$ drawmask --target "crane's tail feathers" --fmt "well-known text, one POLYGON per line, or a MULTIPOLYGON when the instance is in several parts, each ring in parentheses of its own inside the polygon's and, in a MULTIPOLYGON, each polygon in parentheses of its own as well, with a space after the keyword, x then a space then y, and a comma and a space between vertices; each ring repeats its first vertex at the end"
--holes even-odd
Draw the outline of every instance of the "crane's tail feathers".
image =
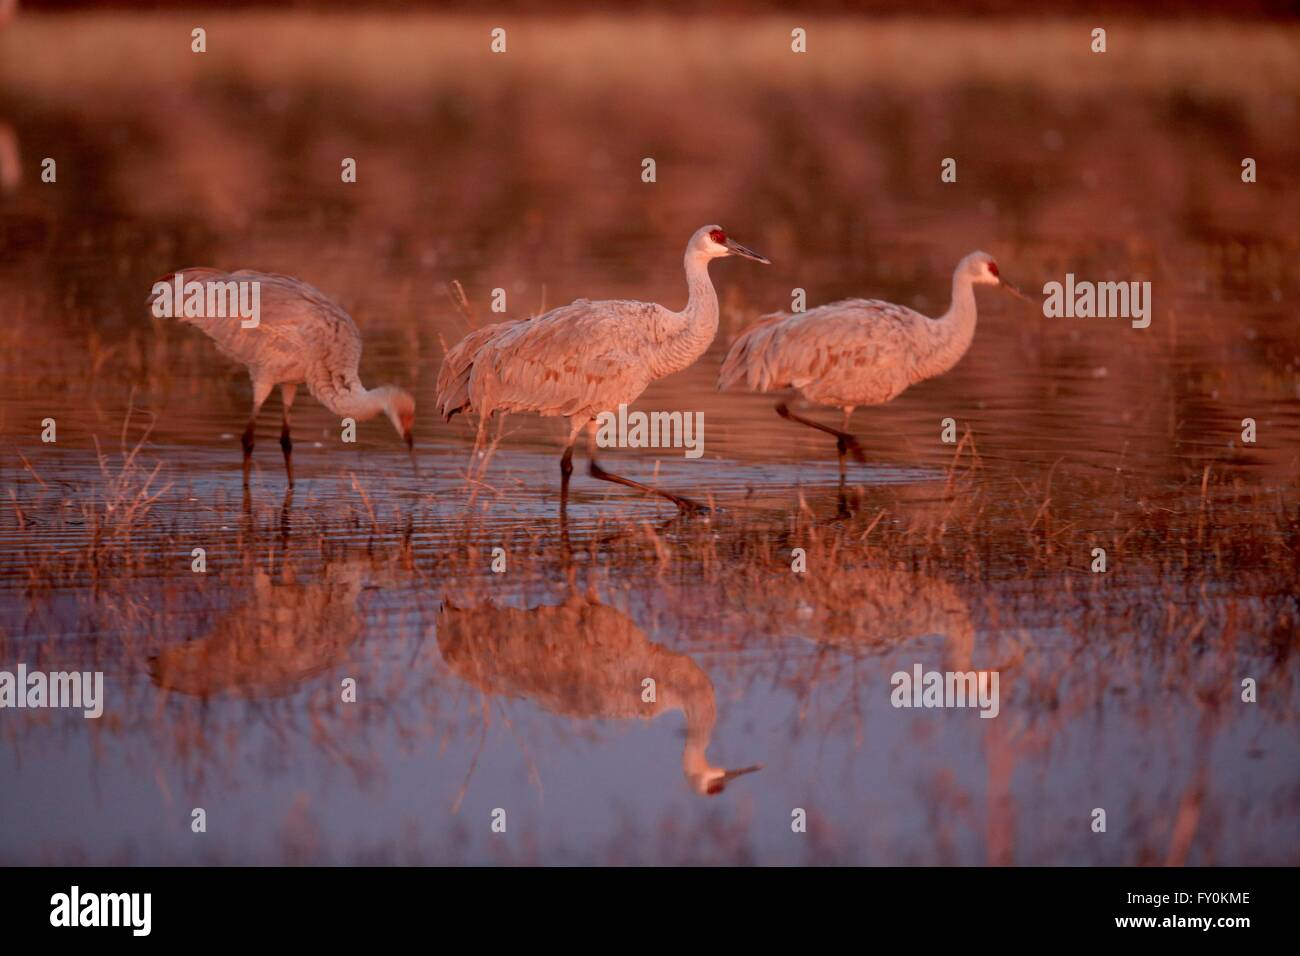
POLYGON ((748 388, 758 391, 767 391, 777 386, 770 362, 771 357, 769 353, 778 323, 789 317, 781 312, 763 317, 739 336, 730 347, 719 372, 718 389, 725 390, 743 382, 748 388))
POLYGON ((472 331, 448 351, 439 370, 436 386, 436 403, 438 412, 445 421, 450 420, 453 415, 471 406, 470 383, 474 363, 482 347, 490 341, 504 329, 517 323, 512 322, 494 324, 472 331))

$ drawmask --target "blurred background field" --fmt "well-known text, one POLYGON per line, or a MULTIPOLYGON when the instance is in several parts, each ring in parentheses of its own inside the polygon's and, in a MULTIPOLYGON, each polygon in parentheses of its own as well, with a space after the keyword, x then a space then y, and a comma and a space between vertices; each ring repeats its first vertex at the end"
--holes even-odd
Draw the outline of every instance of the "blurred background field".
POLYGON ((141 5, 23 9, 0 33, 0 169, 18 169, 0 196, 0 667, 21 660, 106 668, 117 706, 102 723, 7 713, 1 721, 0 860, 187 861, 1294 863, 1300 839, 1297 704, 1300 213, 1300 25, 1271 6, 1112 6, 1102 21, 1076 6, 1051 19, 1014 5, 983 5, 967 16, 862 16, 846 5, 700 15, 676 6, 615 16, 521 4, 494 11, 325 6, 178 11, 141 5), (685 301, 680 254, 692 230, 715 221, 774 264, 715 263, 723 324, 713 350, 692 369, 650 387, 639 406, 705 412, 704 459, 613 451, 618 470, 722 503, 727 512, 705 524, 677 523, 659 506, 576 479, 571 562, 555 525, 555 423, 513 417, 485 475, 468 476, 471 425, 435 421, 431 391, 443 350, 468 329, 445 289, 461 281, 481 323, 499 286, 516 318, 583 296, 685 301), (853 420, 869 455, 840 514, 832 446, 776 418, 768 396, 715 393, 720 354, 741 326, 806 288, 809 304, 870 295, 941 313, 956 259, 979 247, 1028 293, 1061 278, 1152 281, 1153 322, 1055 318, 984 292, 975 344, 955 370, 853 420), (344 447, 335 420, 308 398, 297 405, 299 489, 285 497, 271 401, 265 413, 253 494, 241 496, 237 434, 247 414, 248 382, 193 331, 150 320, 143 303, 154 278, 190 264, 290 273, 319 286, 351 311, 366 338, 365 383, 398 382, 417 394, 423 479, 410 478, 401 447, 381 421, 344 447), (768 766, 706 802, 681 782, 682 717, 637 722, 574 716, 535 688, 561 678, 485 637, 477 669, 438 643, 440 601, 533 609, 589 591, 630 621, 624 640, 690 658, 715 687, 714 760, 768 766), (1004 672, 1002 717, 890 709, 888 673, 953 655, 1004 672), (148 661, 246 641, 254 667, 226 667, 198 700, 148 661), (197 801, 225 807, 244 827, 195 850, 182 811, 197 801), (520 809, 522 841, 494 845, 481 820, 503 803, 520 809), (350 711, 333 690, 345 673, 380 691, 350 711), (789 807, 815 806, 813 840, 791 843, 789 807), (1110 842, 1086 831, 1096 805, 1119 808, 1110 842), (208 548, 212 572, 199 583, 188 568, 196 540, 208 548), (938 440, 945 416, 969 436, 958 452, 938 440), (1240 676, 1261 681, 1260 705, 1238 703, 1240 676), (512 574, 487 572, 495 545, 511 549, 512 574), (814 556, 806 578, 788 572, 794 546, 814 556), (1111 558, 1106 576, 1087 573, 1095 546, 1111 558), (58 446, 39 442, 43 418, 58 420, 58 446), (1108 28, 1107 53, 1088 51, 1095 25, 1108 28), (789 51, 794 26, 808 30, 808 54, 789 51), (58 160, 58 184, 39 182, 45 156, 58 160), (488 50, 494 26, 508 29, 505 55, 488 50), (192 27, 206 28, 208 53, 190 52, 192 27), (957 158, 958 182, 940 182, 942 158, 957 158), (340 182, 342 158, 357 159, 358 182, 340 182), (657 160, 657 183, 640 182, 642 158, 657 160), (1242 183, 1242 158, 1257 160, 1258 182, 1242 183), (1258 443, 1240 442, 1246 417, 1258 421, 1258 443))

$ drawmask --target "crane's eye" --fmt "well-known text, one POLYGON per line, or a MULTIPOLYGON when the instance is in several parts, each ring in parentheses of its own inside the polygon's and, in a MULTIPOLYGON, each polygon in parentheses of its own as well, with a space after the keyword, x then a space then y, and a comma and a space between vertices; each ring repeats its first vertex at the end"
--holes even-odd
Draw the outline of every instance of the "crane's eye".
POLYGON ((725 232, 720 229, 715 229, 710 232, 709 236, 711 240, 720 245, 725 245, 727 238, 725 232))
POLYGON ((990 274, 998 278, 1000 275, 998 268, 995 262, 991 261, 987 263, 987 268, 990 274))

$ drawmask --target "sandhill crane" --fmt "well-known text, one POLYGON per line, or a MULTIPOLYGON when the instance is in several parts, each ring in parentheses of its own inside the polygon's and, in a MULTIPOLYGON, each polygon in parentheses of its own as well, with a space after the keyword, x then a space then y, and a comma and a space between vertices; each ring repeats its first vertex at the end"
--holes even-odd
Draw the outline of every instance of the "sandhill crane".
POLYGON ((653 719, 670 710, 682 710, 686 720, 686 739, 682 755, 682 770, 693 790, 702 795, 717 795, 733 778, 762 768, 727 770, 711 766, 705 756, 716 721, 715 692, 709 678, 691 658, 652 642, 628 616, 590 596, 572 593, 564 603, 526 609, 488 604, 478 607, 457 607, 445 601, 438 621, 437 640, 444 659, 454 673, 486 694, 525 698, 553 713, 579 719, 653 719), (646 700, 646 678, 654 681, 654 700, 646 700))
POLYGON ((315 287, 289 276, 245 270, 230 273, 208 268, 189 268, 160 279, 159 283, 171 285, 179 274, 186 283, 258 283, 260 300, 258 325, 247 328, 238 316, 186 316, 176 307, 176 318, 203 329, 222 353, 247 366, 253 386, 253 409, 242 436, 244 481, 248 485, 257 415, 274 387, 279 384, 283 408, 281 443, 289 486, 294 484, 290 430, 290 412, 298 384, 305 384, 312 395, 338 417, 362 421, 384 413, 406 443, 415 467, 413 432, 415 403, 409 392, 392 385, 364 389, 357 372, 362 350, 361 335, 349 314, 315 287))
POLYGON ((510 321, 475 330, 449 351, 440 370, 437 385, 438 408, 446 420, 459 411, 474 410, 484 423, 493 413, 523 411, 568 418, 570 431, 561 460, 561 516, 566 511, 574 445, 581 430, 587 429, 590 475, 667 498, 684 510, 698 510, 695 502, 605 471, 595 461, 596 415, 633 402, 650 383, 692 365, 710 346, 718 328, 718 300, 707 270, 710 260, 736 254, 768 265, 769 260, 729 238, 718 225, 698 229, 687 244, 684 261, 689 293, 686 308, 676 313, 656 304, 627 300, 593 301, 581 299, 530 320, 510 321))
POLYGON ((765 316, 739 336, 726 355, 719 376, 719 390, 741 383, 756 391, 791 389, 806 401, 819 405, 838 406, 843 410, 843 423, 839 430, 792 413, 784 399, 775 408, 780 416, 836 436, 842 481, 845 475, 845 455, 850 452, 860 461, 866 460, 858 441, 846 431, 855 406, 887 403, 915 383, 943 374, 959 361, 971 344, 976 326, 975 284, 999 285, 1023 299, 1024 295, 1004 281, 992 256, 976 251, 961 259, 953 273, 951 306, 937 320, 902 306, 878 300, 848 299, 797 314, 777 313, 765 316))
POLYGON ((361 632, 361 616, 356 605, 362 586, 363 569, 358 563, 328 564, 324 580, 299 583, 286 574, 278 584, 264 571, 255 572, 252 592, 247 601, 218 616, 210 630, 202 638, 164 648, 148 661, 151 678, 160 688, 205 698, 224 693, 253 697, 276 696, 292 692, 299 683, 341 662, 361 632))

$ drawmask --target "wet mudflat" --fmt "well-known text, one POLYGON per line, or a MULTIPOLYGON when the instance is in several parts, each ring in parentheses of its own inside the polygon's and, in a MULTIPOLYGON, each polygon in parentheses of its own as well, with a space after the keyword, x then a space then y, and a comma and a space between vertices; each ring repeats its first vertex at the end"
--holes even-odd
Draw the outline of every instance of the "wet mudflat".
POLYGON ((1281 185, 1300 121, 1294 33, 1234 26, 1201 45, 1134 25, 1130 53, 1075 61, 1069 24, 828 24, 826 59, 790 60, 780 22, 696 21, 681 34, 658 20, 529 20, 511 40, 519 55, 495 72, 474 20, 255 21, 268 59, 216 44, 205 63, 162 54, 120 70, 133 49, 165 49, 173 19, 30 17, 0 36, 0 115, 25 157, 60 156, 57 188, 30 176, 0 199, 1 388, 0 667, 103 670, 107 697, 100 720, 54 711, 0 711, 0 858, 8 862, 360 862, 1295 863, 1300 827, 1297 663, 1300 404, 1296 193, 1281 185), (507 417, 488 461, 474 458, 472 423, 435 421, 432 388, 444 347, 491 315, 491 289, 505 288, 513 317, 588 295, 682 303, 681 248, 694 227, 716 220, 774 259, 771 268, 714 263, 723 316, 717 343, 696 366, 650 388, 637 407, 704 413, 705 455, 609 449, 604 466, 718 505, 699 519, 576 474, 567 535, 557 519, 558 425, 507 417), (720 353, 740 327, 806 288, 810 304, 866 294, 941 313, 953 263, 984 247, 1026 292, 1065 277, 1152 281, 1154 318, 1145 330, 1118 319, 1048 319, 1030 306, 982 290, 975 345, 953 372, 853 418, 868 457, 841 492, 831 443, 774 415, 771 397, 715 392, 720 353), (417 396, 418 478, 385 421, 362 424, 356 444, 307 396, 295 407, 297 487, 286 494, 274 398, 264 412, 251 488, 242 489, 238 435, 248 411, 248 382, 196 332, 149 318, 143 302, 155 277, 193 263, 288 272, 320 286, 353 312, 366 340, 362 379, 402 384, 417 396), (999 712, 893 707, 890 675, 915 667, 999 672, 999 712), (71 28, 120 39, 94 55, 46 40, 71 28), (698 792, 704 769, 756 766, 711 797, 698 792), (477 314, 467 320, 445 292, 461 281, 477 314), (339 157, 357 155, 358 183, 338 183, 339 157), (958 156, 958 183, 939 183, 939 158, 958 156), (1241 155, 1276 174, 1241 183, 1241 155), (658 157, 659 182, 640 182, 641 157, 658 157), (641 699, 646 672, 665 690, 652 705, 641 699), (207 810, 208 833, 190 832, 192 808, 207 810), (792 809, 808 811, 808 833, 791 833, 792 809), (1096 807, 1107 809, 1107 834, 1089 828, 1096 807), (40 441, 43 419, 57 421, 57 443, 40 441), (1257 703, 1241 702, 1242 679, 1257 682, 1257 703), (736 61, 718 71, 719 37, 736 61))

